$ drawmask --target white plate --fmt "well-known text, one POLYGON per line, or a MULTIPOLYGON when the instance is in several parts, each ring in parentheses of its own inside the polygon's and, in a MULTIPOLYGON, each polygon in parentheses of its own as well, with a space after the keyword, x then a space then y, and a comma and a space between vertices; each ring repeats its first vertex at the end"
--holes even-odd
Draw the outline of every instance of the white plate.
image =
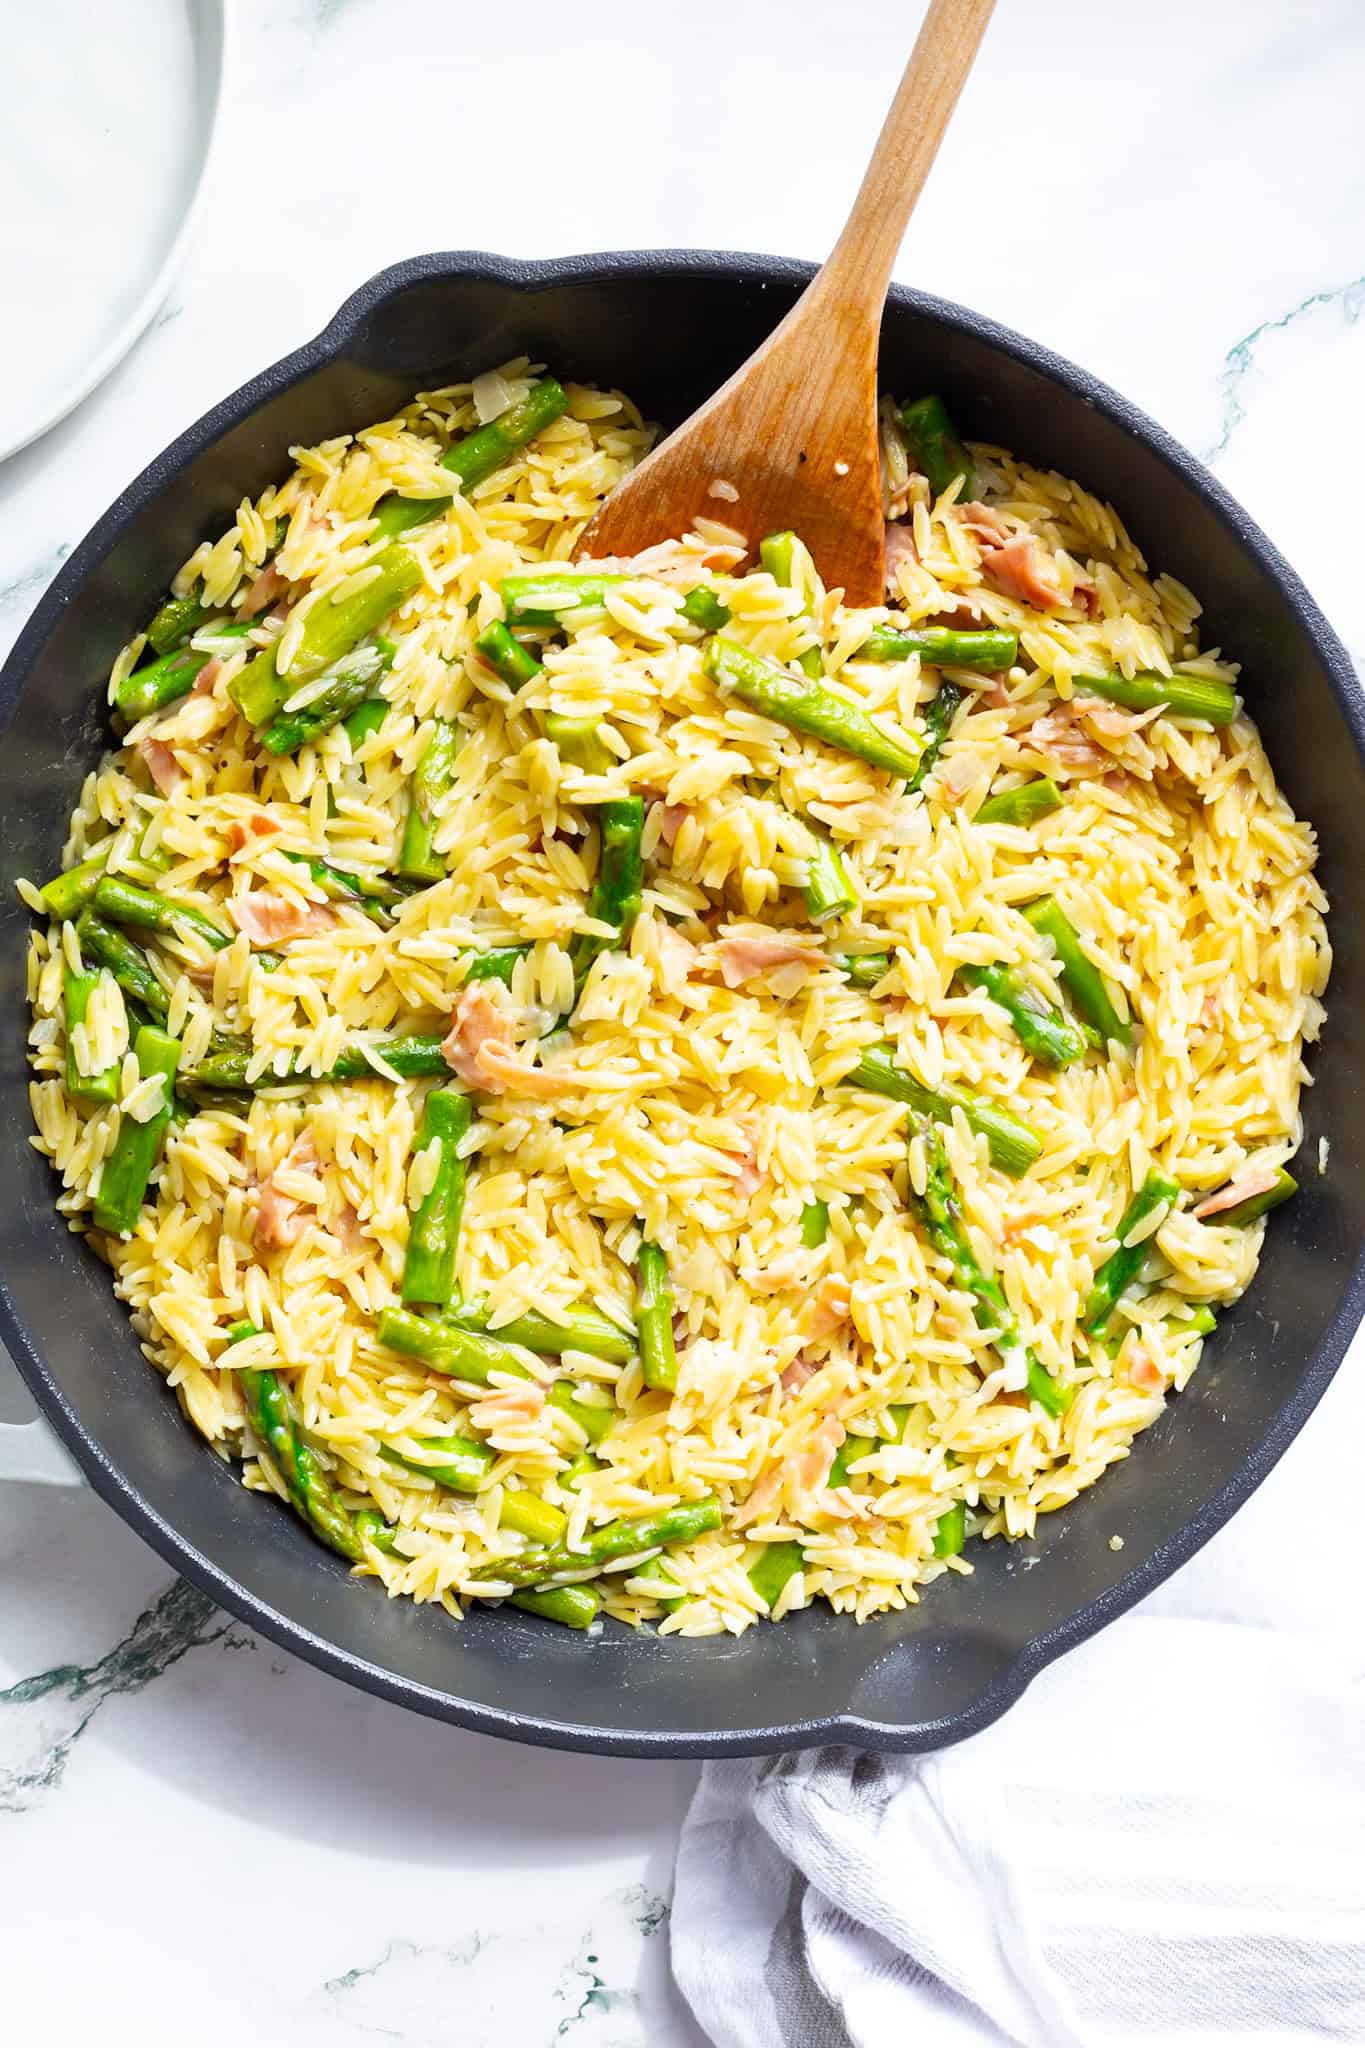
POLYGON ((161 305, 182 252, 217 120, 224 64, 224 0, 31 0, 5 10, 0 90, 0 459, 33 439, 82 400, 125 354, 161 305))

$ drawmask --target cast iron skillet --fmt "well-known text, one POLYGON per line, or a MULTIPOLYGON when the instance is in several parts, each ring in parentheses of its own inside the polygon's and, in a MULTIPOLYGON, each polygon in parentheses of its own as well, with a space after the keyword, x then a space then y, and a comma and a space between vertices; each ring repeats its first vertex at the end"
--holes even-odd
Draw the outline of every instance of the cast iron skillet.
MULTIPOLYGON (((104 1269, 54 1213, 51 1172, 28 1144, 23 956, 26 921, 12 879, 55 871, 78 786, 106 742, 103 681, 118 646, 147 618, 181 560, 289 464, 287 451, 393 413, 415 390, 527 352, 563 376, 623 385, 665 425, 680 420, 767 335, 811 273, 808 265, 747 255, 624 253, 533 265, 462 252, 411 260, 364 285, 316 340, 245 386, 185 433, 120 496, 45 594, 0 677, 0 994, 6 1202, 0 1228, 0 1328, 40 1404, 101 1495, 187 1578, 261 1632, 364 1689, 455 1723, 532 1742, 608 1752, 666 1755, 751 1754, 839 1739, 890 1751, 935 1748, 987 1726, 1046 1663, 1126 1609, 1200 1548, 1269 1471, 1321 1396, 1365 1307, 1365 1132, 1356 1105, 1365 1052, 1365 927, 1339 915, 1327 1039, 1314 1057, 1299 1199, 1273 1218, 1255 1288, 1220 1324, 1193 1384, 1099 1487, 1044 1523, 1035 1545, 977 1547, 974 1576, 936 1585, 916 1609, 859 1627, 821 1608, 733 1640, 663 1640, 614 1625, 588 1640, 514 1612, 477 1612, 461 1626, 355 1581, 286 1511, 247 1493, 198 1439, 141 1355, 104 1269), (1315 1172, 1318 1134, 1332 1138, 1328 1175, 1315 1172)), ((1365 702, 1345 654, 1298 579, 1202 467, 1111 391, 1040 348, 962 309, 896 287, 884 314, 881 381, 896 393, 941 390, 961 428, 1077 478, 1118 507, 1152 563, 1189 583, 1205 601, 1204 637, 1240 658, 1246 695, 1290 801, 1320 828, 1324 885, 1344 905, 1365 866, 1365 702)))

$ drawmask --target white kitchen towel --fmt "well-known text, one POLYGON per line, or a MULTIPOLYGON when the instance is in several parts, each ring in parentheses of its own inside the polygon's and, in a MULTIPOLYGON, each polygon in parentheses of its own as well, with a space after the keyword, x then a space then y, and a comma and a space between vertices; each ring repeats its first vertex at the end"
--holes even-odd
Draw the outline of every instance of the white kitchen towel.
POLYGON ((1041 1677, 1002 1722, 962 1745, 915 1760, 841 1749, 708 1766, 680 1843, 672 1928, 674 1972, 716 2048, 968 2048, 1012 2042, 1031 2048, 1252 2048, 1252 2044, 1365 2043, 1365 1689, 1351 1647, 1239 1623, 1170 1618, 1146 1611, 1120 1623, 1041 1677))

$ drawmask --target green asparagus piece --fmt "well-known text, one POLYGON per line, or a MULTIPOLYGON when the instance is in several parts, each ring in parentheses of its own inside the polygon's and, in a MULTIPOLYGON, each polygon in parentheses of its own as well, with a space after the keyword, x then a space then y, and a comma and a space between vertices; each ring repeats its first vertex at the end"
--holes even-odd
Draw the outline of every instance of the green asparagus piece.
POLYGON ((583 1478, 596 1471, 604 1469, 604 1462, 596 1457, 592 1452, 585 1450, 577 1454, 557 1476, 559 1485, 566 1490, 575 1491, 583 1478))
POLYGON ((799 733, 822 740, 844 752, 898 776, 912 777, 923 749, 907 735, 898 734, 828 690, 781 667, 724 638, 711 639, 702 663, 708 676, 722 692, 730 692, 759 713, 799 733))
POLYGON ((575 1629, 586 1630, 592 1626, 600 1605, 600 1596, 592 1587, 585 1585, 572 1585, 541 1590, 525 1590, 512 1594, 509 1604, 530 1613, 575 1629))
POLYGON ((814 833, 814 850, 808 862, 805 895, 808 911, 813 923, 822 924, 856 909, 859 900, 842 855, 832 842, 821 833, 814 833))
POLYGON ((1126 1047, 1132 1040, 1131 1022, 1121 1017, 1110 999, 1102 975, 1085 954, 1079 934, 1054 898, 1042 898, 1028 906, 1024 914, 1036 932, 1052 942, 1060 978, 1078 1015, 1098 1034, 1102 1043, 1114 1038, 1126 1047))
MULTIPOLYGON (((266 752, 277 756, 296 752, 357 713, 371 699, 370 692, 377 678, 391 666, 392 657, 376 638, 344 654, 321 675, 307 679, 313 685, 327 683, 306 704, 294 710, 283 710, 259 731, 259 742, 266 752)), ((291 675, 289 694, 296 688, 291 675)))
POLYGON ((1190 1315, 1183 1317, 1170 1316, 1165 1319, 1168 1328, 1177 1336, 1197 1335, 1202 1338, 1212 1333, 1218 1324, 1215 1312, 1205 1304, 1192 1305, 1190 1315))
POLYGON ((548 1548, 525 1557, 501 1559, 480 1568, 474 1577, 499 1580, 517 1585, 535 1585, 564 1574, 585 1571, 594 1566, 608 1568, 621 1558, 630 1558, 675 1542, 687 1542, 719 1527, 723 1516, 718 1501, 709 1498, 679 1504, 632 1521, 614 1521, 589 1532, 581 1549, 548 1548))
POLYGON ((128 1234, 136 1227, 153 1169, 159 1159, 170 1114, 172 1089, 181 1051, 180 1042, 151 1024, 138 1030, 133 1049, 140 1077, 162 1077, 162 1106, 144 1123, 126 1114, 121 1115, 113 1148, 103 1163, 99 1190, 93 1210, 96 1227, 110 1234, 128 1234))
POLYGON ((891 955, 886 952, 871 952, 863 954, 838 954, 834 956, 835 963, 848 977, 853 986, 864 989, 873 988, 891 969, 891 955))
POLYGON ((169 996, 156 976, 145 953, 124 935, 99 919, 91 909, 80 913, 76 929, 83 957, 107 968, 127 996, 132 998, 156 1022, 165 1024, 169 1009, 169 996))
POLYGON ((487 1385, 494 1371, 516 1378, 529 1379, 534 1376, 507 1344, 484 1334, 462 1330, 443 1320, 424 1318, 406 1309, 386 1308, 377 1317, 376 1333, 380 1342, 398 1353, 420 1359, 437 1371, 473 1385, 487 1385))
POLYGON ((598 874, 588 900, 587 915, 612 927, 611 936, 578 934, 572 941, 571 953, 576 991, 580 991, 596 958, 627 941, 641 906, 643 802, 639 796, 602 803, 597 809, 601 845, 598 874))
POLYGON ((364 1535, 373 1540, 377 1530, 366 1525, 363 1531, 343 1506, 297 1418, 291 1400, 277 1374, 267 1370, 243 1369, 238 1377, 252 1430, 269 1452, 295 1508, 320 1540, 352 1562, 364 1561, 364 1535))
POLYGON ((1078 675, 1073 679, 1077 696, 1094 695, 1134 711, 1157 709, 1178 716, 1204 720, 1217 727, 1231 723, 1237 714, 1238 700, 1232 686, 1218 680, 1178 675, 1168 677, 1155 672, 1142 672, 1129 679, 1120 675, 1078 675))
POLYGON ((1040 777, 988 797, 975 814, 973 822, 980 824, 1001 824, 1023 827, 1034 823, 1061 807, 1064 798, 1051 778, 1040 777))
POLYGON ((358 706, 340 721, 354 753, 370 738, 381 729, 390 706, 384 697, 365 697, 358 706))
POLYGON ((496 1461, 496 1454, 482 1442, 456 1434, 421 1440, 422 1457, 418 1459, 411 1458, 385 1446, 381 1453, 385 1460, 415 1473, 428 1476, 438 1485, 465 1495, 475 1495, 485 1483, 496 1461))
POLYGON ((93 907, 97 916, 109 923, 149 928, 171 936, 179 936, 184 929, 193 932, 216 952, 232 944, 231 937, 194 906, 182 904, 119 877, 105 876, 94 891, 93 907))
POLYGON ((542 666, 533 655, 510 631, 505 623, 499 621, 492 624, 476 638, 475 647, 490 667, 512 690, 520 690, 542 672, 542 666))
POLYGON ((658 1245, 642 1241, 637 1252, 636 1328, 644 1379, 646 1386, 672 1391, 676 1386, 678 1366, 672 1321, 673 1298, 666 1256, 658 1245))
POLYGON ((392 906, 402 900, 402 893, 394 884, 378 876, 360 874, 352 870, 339 868, 318 857, 297 851, 286 851, 284 857, 304 868, 329 901, 350 904, 362 910, 375 921, 386 925, 392 922, 392 906))
MULTIPOLYGON (((526 397, 455 443, 441 459, 442 465, 456 476, 463 494, 468 494, 567 409, 568 396, 554 378, 545 378, 531 385, 526 397)), ((393 494, 382 500, 376 511, 376 536, 389 537, 417 527, 446 512, 450 498, 412 499, 393 494)))
POLYGON ((489 1330, 486 1314, 480 1306, 461 1305, 451 1309, 444 1320, 459 1329, 490 1334, 502 1342, 515 1344, 543 1356, 559 1356, 568 1351, 581 1352, 612 1363, 625 1364, 636 1354, 632 1336, 591 1306, 579 1305, 565 1311, 562 1321, 532 1312, 489 1330))
POLYGON ((699 584, 690 591, 680 607, 681 616, 704 631, 710 633, 722 630, 731 620, 732 612, 706 584, 699 584))
POLYGON ((943 1559, 960 1554, 965 1544, 966 1507, 964 1501, 957 1501, 938 1519, 933 1540, 934 1556, 943 1559))
POLYGON ((807 1248, 817 1248, 826 1241, 829 1233, 829 1206, 827 1202, 818 1199, 803 1206, 800 1219, 802 1244, 807 1248))
POLYGON ((1049 1414, 1058 1417, 1070 1404, 1073 1390, 1059 1383, 1024 1345, 1018 1324, 998 1280, 984 1272, 968 1239, 958 1193, 940 1136, 930 1125, 923 1126, 928 1181, 923 1197, 911 1193, 910 1206, 934 1249, 950 1264, 958 1286, 972 1297, 976 1320, 1005 1365, 1024 1362, 1029 1396, 1049 1414))
POLYGON ((109 1103, 119 1099, 120 1063, 116 1061, 101 1071, 86 1074, 77 1066, 72 1034, 85 1020, 90 1000, 101 979, 100 972, 89 970, 74 974, 68 966, 64 972, 64 1000, 66 1035, 65 1079, 68 1094, 76 1099, 93 1103, 109 1103))
POLYGON ((903 1103, 918 1114, 939 1122, 949 1122, 954 1108, 961 1108, 971 1129, 987 1138, 992 1164, 1016 1179, 1026 1173, 1043 1149, 1042 1140, 1029 1124, 984 1099, 947 1090, 931 1091, 897 1064, 893 1047, 886 1042, 866 1048, 855 1066, 844 1077, 842 1085, 860 1087, 903 1103))
MULTIPOLYGON (((767 571, 779 585, 788 588, 798 588, 799 582, 796 551, 801 545, 795 532, 788 530, 769 535, 760 544, 759 556, 761 568, 767 571)), ((824 660, 819 646, 811 646, 798 656, 796 664, 811 681, 819 680, 824 674, 824 660)), ((802 616, 809 617, 808 593, 802 608, 802 616)))
POLYGON ((591 715, 579 716, 547 712, 541 715, 542 729, 564 762, 577 767, 587 774, 605 774, 615 765, 615 757, 599 737, 600 718, 591 715))
POLYGON ((114 844, 112 835, 91 856, 54 877, 40 891, 45 907, 51 916, 59 920, 74 920, 89 904, 102 876, 114 844))
POLYGON ((226 1333, 227 1345, 231 1346, 250 1338, 263 1334, 261 1327, 248 1319, 241 1319, 229 1325, 226 1333))
POLYGON ((583 1400, 573 1382, 562 1378, 554 1383, 547 1398, 549 1403, 570 1418, 583 1432, 591 1445, 598 1445, 609 1432, 616 1419, 617 1410, 606 1402, 588 1402, 583 1400))
POLYGON ((915 771, 906 786, 911 792, 918 790, 936 764, 957 713, 967 693, 951 681, 945 679, 924 713, 924 749, 915 771))
POLYGON ((357 1539, 363 1552, 367 1546, 372 1546, 386 1554, 393 1554, 396 1549, 397 1530, 386 1523, 376 1509, 363 1508, 356 1511, 353 1517, 353 1524, 357 1539))
POLYGON ((472 1122, 472 1107, 468 1097, 452 1087, 434 1091, 426 1097, 416 1148, 423 1151, 438 1139, 442 1150, 434 1183, 413 1217, 406 1250, 402 1286, 402 1299, 405 1304, 423 1303, 444 1306, 450 1299, 454 1284, 455 1262, 466 1184, 466 1167, 458 1149, 472 1122))
POLYGON ((552 625, 603 609, 606 593, 633 580, 624 574, 581 572, 547 568, 510 575, 501 582, 500 591, 508 624, 552 625))
POLYGON ((402 835, 397 866, 399 875, 422 881, 438 881, 446 875, 446 863, 434 847, 434 833, 445 801, 453 785, 457 757, 463 736, 461 729, 452 722, 438 720, 413 774, 411 800, 402 835))
MULTIPOLYGON (((359 1046, 345 1049, 331 1068, 319 1077, 298 1066, 290 1066, 283 1075, 268 1071, 249 1083, 246 1078, 250 1050, 238 1049, 210 1054, 185 1076, 196 1088, 256 1091, 303 1081, 348 1081, 380 1078, 359 1046)), ((441 1052, 441 1035, 412 1034, 373 1042, 373 1050, 404 1078, 424 1078, 447 1075, 450 1070, 441 1052)), ((104 958, 117 980, 121 978, 111 959, 104 958)), ((161 991, 163 1014, 166 999, 161 991)))
POLYGON ((499 1519, 500 1525, 538 1544, 555 1545, 564 1536, 568 1519, 562 1510, 528 1490, 512 1490, 504 1493, 499 1519))
POLYGON ((1020 972, 998 962, 960 969, 961 979, 970 987, 983 990, 1006 1013, 1019 1040, 1032 1057, 1060 1069, 1083 1057, 1087 1048, 1083 1032, 1058 1009, 1045 1003, 1020 972))
POLYGON ((253 727, 268 727, 281 716, 286 703, 305 682, 331 667, 360 645, 421 582, 421 568, 416 558, 401 546, 391 546, 375 556, 369 566, 377 572, 366 585, 345 598, 324 597, 309 611, 288 677, 277 673, 274 647, 264 650, 237 674, 228 692, 253 727))
POLYGON ((750 1582, 770 1613, 790 1580, 805 1564, 805 1550, 799 1542, 787 1540, 766 1544, 748 1574, 750 1582))
POLYGON ((1151 1249, 1150 1234, 1131 1247, 1124 1240, 1157 1210, 1168 1212, 1181 1193, 1177 1182, 1153 1168, 1134 1195, 1120 1218, 1115 1234, 1118 1246, 1098 1271, 1082 1317, 1082 1329, 1095 1336, 1103 1331, 1119 1299, 1134 1282, 1151 1249))
POLYGON ((651 1596, 666 1606, 676 1606, 689 1597, 661 1556, 655 1556, 637 1568, 631 1575, 632 1579, 646 1582, 651 1596))
POLYGON ((927 395, 901 406, 899 417, 912 465, 924 475, 935 499, 943 494, 958 476, 962 478, 961 501, 969 501, 976 496, 976 476, 971 456, 955 430, 942 400, 934 395, 927 395))
POLYGON ((1298 1191, 1298 1183, 1287 1170, 1279 1168, 1273 1186, 1264 1192, 1250 1196, 1242 1202, 1210 1219, 1222 1227, 1243 1227, 1249 1225, 1292 1197, 1298 1191))
POLYGON ((828 1471, 825 1482, 826 1488, 833 1490, 851 1483, 851 1467, 853 1463, 869 1455, 874 1447, 873 1441, 864 1435, 846 1435, 843 1442, 836 1451, 828 1471))
MULTIPOLYGON (((210 651, 182 647, 135 671, 122 680, 115 690, 114 709, 124 723, 130 725, 181 699, 190 692, 199 673, 214 656, 210 651)), ((250 630, 246 622, 234 622, 218 628, 218 637, 227 640, 244 640, 250 630)))
POLYGON ((858 659, 884 663, 903 661, 916 654, 924 664, 991 673, 1009 669, 1018 661, 1018 635, 998 629, 959 631, 951 628, 930 626, 902 629, 887 625, 875 626, 857 654, 858 659))
POLYGON ((214 615, 194 595, 178 598, 169 598, 156 613, 147 629, 147 639, 156 654, 165 656, 181 646, 214 615))
POLYGON ((466 965, 465 981, 496 980, 509 988, 517 962, 531 951, 530 945, 515 945, 464 954, 466 965))
POLYGON ((893 1426, 893 1434, 889 1440, 894 1443, 903 1443, 906 1439, 913 1410, 911 1404, 897 1404, 890 1407, 887 1411, 893 1426))

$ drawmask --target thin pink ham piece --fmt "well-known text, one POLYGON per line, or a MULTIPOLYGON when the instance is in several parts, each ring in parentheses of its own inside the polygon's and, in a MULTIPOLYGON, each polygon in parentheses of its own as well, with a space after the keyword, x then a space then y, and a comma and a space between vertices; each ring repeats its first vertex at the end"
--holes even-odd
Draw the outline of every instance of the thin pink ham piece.
POLYGON ((731 1517, 732 1526, 739 1529, 764 1518, 776 1503, 784 1485, 785 1469, 780 1465, 771 1467, 761 1475, 745 1499, 731 1517))
POLYGON ((1074 706, 1070 704, 1059 704, 1043 716, 1035 720, 1023 736, 1031 747, 1062 766, 1080 770, 1104 769, 1113 758, 1077 725, 1074 706))
POLYGON ((851 1285, 844 1275, 833 1274, 828 1276, 816 1291, 809 1321, 810 1334, 817 1337, 832 1336, 851 1316, 851 1285))
POLYGON ((1277 1175, 1275 1169, 1259 1168, 1248 1171, 1195 1206, 1192 1212, 1195 1218, 1201 1220, 1234 1208, 1255 1196, 1268 1192, 1276 1185, 1277 1175))
MULTIPOLYGON (((306 1227, 308 1219, 298 1198, 283 1192, 277 1184, 276 1174, 272 1173, 261 1186, 253 1234, 255 1245, 265 1251, 289 1249, 298 1241, 306 1227)), ((312 1172, 318 1164, 310 1136, 306 1134, 299 1139, 276 1171, 312 1172)))
POLYGON ((1032 534, 1014 534, 997 514, 978 502, 964 507, 964 523, 979 545, 983 577, 998 591, 1032 607, 1045 610, 1057 608, 1069 603, 1057 575, 1056 567, 1032 534))
POLYGON ((272 562, 257 575, 248 587, 245 597, 237 611, 237 617, 245 619, 253 618, 263 611, 288 589, 289 581, 272 562))
POLYGON ((1153 720, 1157 713, 1153 710, 1129 711, 1100 698, 1085 696, 1072 699, 1071 709, 1075 715, 1085 719, 1098 732, 1108 738, 1121 742, 1153 720))
POLYGON ((509 1038, 507 1018, 482 982, 465 985, 456 1003, 449 1032, 442 1043, 441 1054, 452 1071, 469 1086, 491 1094, 514 1093, 542 1099, 553 1099, 580 1085, 580 1077, 572 1070, 535 1067, 517 1053, 509 1038))
POLYGON ((238 819, 231 819, 226 828, 225 837, 232 853, 240 853, 254 841, 278 833, 283 829, 282 825, 264 813, 258 812, 250 815, 245 821, 238 819))
POLYGON ((252 891, 232 899, 227 906, 229 915, 239 930, 245 932, 252 946, 268 948, 297 938, 317 935, 331 930, 338 922, 337 913, 327 904, 298 905, 270 891, 252 891))
POLYGON ((802 962, 814 968, 825 964, 826 956, 806 943, 775 933, 728 936, 717 948, 716 955, 725 985, 732 989, 777 967, 802 962))
POLYGON ((675 994, 684 987, 697 957, 697 948, 673 927, 665 923, 659 926, 657 942, 659 979, 665 990, 675 994))
POLYGON ((540 1416, 545 1404, 545 1389, 533 1382, 528 1381, 491 1389, 469 1408, 470 1421, 477 1430, 486 1435, 533 1422, 540 1416))
POLYGON ((211 694, 223 667, 223 661, 217 657, 213 657, 202 667, 196 676, 192 687, 194 693, 204 695, 211 694))
POLYGON ((148 736, 138 742, 138 751, 146 766, 153 782, 163 796, 170 796, 187 778, 173 750, 161 740, 148 736))
POLYGON ((484 1044, 474 1062, 482 1078, 477 1084, 490 1093, 510 1093, 551 1101, 582 1086, 581 1076, 572 1068, 553 1069, 528 1063, 502 1041, 490 1040, 484 1044))
POLYGON ((333 1227, 334 1233, 348 1252, 354 1253, 360 1250, 366 1241, 367 1234, 358 1213, 352 1204, 347 1203, 342 1208, 333 1227))
POLYGON ((919 559, 914 541, 912 525, 908 522, 887 522, 885 530, 885 570, 887 594, 894 599, 902 595, 898 572, 902 565, 917 567, 919 559))
POLYGON ((798 1285, 805 1277, 808 1255, 802 1250, 796 1250, 776 1259, 769 1265, 746 1275, 751 1290, 758 1295, 784 1292, 798 1285))
POLYGON ((842 1423, 831 1417, 825 1417, 794 1462, 794 1475, 799 1490, 809 1493, 823 1486, 826 1482, 832 1460, 845 1439, 846 1431, 842 1423))
POLYGON ((658 806, 659 818, 659 839, 671 850, 683 825, 689 814, 689 807, 679 804, 664 803, 658 806))
POLYGON ((802 1353, 797 1356, 781 1375, 778 1384, 783 1395, 788 1398, 797 1393, 820 1368, 816 1362, 808 1358, 802 1353))
POLYGON ((1138 1345, 1131 1355, 1128 1366, 1129 1382, 1139 1391, 1152 1397, 1164 1393, 1166 1383, 1165 1378, 1147 1350, 1138 1345))

